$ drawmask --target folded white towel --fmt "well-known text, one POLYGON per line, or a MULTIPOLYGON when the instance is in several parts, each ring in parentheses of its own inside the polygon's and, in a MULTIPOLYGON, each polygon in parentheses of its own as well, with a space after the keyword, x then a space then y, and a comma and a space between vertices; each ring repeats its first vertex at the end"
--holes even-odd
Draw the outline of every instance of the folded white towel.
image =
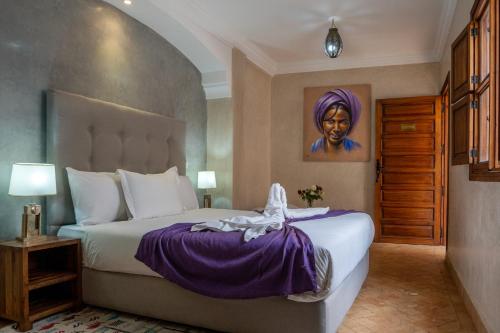
POLYGON ((261 216, 237 216, 229 219, 225 219, 217 221, 210 221, 194 225, 191 229, 191 231, 200 231, 208 229, 214 231, 244 231, 244 239, 246 242, 265 234, 269 229, 280 230, 283 226, 285 219, 281 201, 281 186, 278 184, 273 184, 270 189, 266 206, 264 211, 261 216))
POLYGON ((304 218, 319 215, 325 214, 331 209, 328 207, 309 208, 303 209, 288 209, 287 198, 285 189, 281 186, 281 200, 283 207, 284 214, 286 218, 304 218))
POLYGON ((261 216, 237 216, 229 219, 225 219, 217 221, 211 221, 195 224, 190 231, 198 231, 207 230, 227 232, 234 231, 240 231, 244 232, 244 240, 247 242, 264 234, 270 230, 281 230, 286 217, 287 218, 303 218, 326 213, 329 211, 329 207, 323 208, 293 209, 288 209, 287 205, 286 190, 278 183, 273 183, 270 189, 266 206, 261 216))

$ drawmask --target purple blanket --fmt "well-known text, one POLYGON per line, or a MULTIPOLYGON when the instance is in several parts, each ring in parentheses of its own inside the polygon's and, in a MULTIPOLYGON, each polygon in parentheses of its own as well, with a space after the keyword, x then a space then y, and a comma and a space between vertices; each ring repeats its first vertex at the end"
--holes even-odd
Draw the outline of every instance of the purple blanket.
POLYGON ((179 223, 162 229, 151 231, 143 236, 135 257, 160 275, 184 288, 209 297, 239 299, 296 294, 316 290, 317 286, 313 243, 303 231, 287 223, 337 216, 350 213, 353 211, 331 211, 327 214, 309 218, 288 220, 281 231, 272 231, 249 242, 243 241, 241 232, 190 232, 193 223, 179 223))

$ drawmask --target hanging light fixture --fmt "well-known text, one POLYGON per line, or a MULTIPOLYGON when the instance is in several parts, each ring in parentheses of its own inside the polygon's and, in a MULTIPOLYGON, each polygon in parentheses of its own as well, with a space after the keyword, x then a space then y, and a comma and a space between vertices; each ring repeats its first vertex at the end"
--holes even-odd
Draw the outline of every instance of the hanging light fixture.
POLYGON ((336 58, 341 54, 343 47, 343 43, 340 35, 336 26, 334 22, 334 18, 332 18, 332 23, 328 33, 325 40, 324 50, 326 55, 331 58, 336 58))

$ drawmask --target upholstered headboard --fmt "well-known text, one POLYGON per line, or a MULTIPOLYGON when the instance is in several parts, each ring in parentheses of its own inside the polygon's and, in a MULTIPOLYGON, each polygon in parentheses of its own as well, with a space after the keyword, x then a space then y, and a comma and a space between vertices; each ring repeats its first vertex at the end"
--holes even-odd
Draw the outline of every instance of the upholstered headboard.
POLYGON ((178 167, 180 174, 185 174, 185 123, 179 120, 85 97, 61 91, 47 91, 47 162, 56 164, 57 195, 47 199, 47 232, 54 235, 62 225, 75 223, 74 211, 65 168, 70 167, 83 171, 112 172, 119 168, 142 173, 159 173, 174 165, 178 167))

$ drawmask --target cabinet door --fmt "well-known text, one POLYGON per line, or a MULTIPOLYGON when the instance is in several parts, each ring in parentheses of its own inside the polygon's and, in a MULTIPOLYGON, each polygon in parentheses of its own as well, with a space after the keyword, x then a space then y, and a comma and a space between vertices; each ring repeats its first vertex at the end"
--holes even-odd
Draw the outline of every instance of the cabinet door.
POLYGON ((475 74, 478 78, 478 84, 476 88, 476 94, 479 99, 479 108, 475 128, 477 131, 474 145, 478 150, 478 157, 475 161, 475 165, 471 166, 471 174, 477 174, 483 171, 500 171, 499 149, 500 145, 499 119, 498 76, 498 0, 477 0, 471 12, 471 16, 476 28, 474 42, 474 70, 475 74))
MULTIPOLYGON (((474 160, 470 168, 470 180, 477 180, 489 179, 491 175, 490 171, 498 171, 499 164, 498 155, 499 139, 498 126, 497 64, 496 60, 497 56, 498 4, 498 0, 477 0, 471 12, 471 18, 475 28, 473 35, 474 47, 474 53, 473 62, 474 74, 477 79, 477 84, 474 91, 478 101, 474 127, 475 134, 474 139, 474 147, 477 152, 477 156, 474 160)), ((496 172, 494 176, 500 180, 500 174, 496 172)))
POLYGON ((456 102, 473 90, 473 81, 471 80, 472 66, 473 65, 471 61, 473 54, 473 50, 471 36, 471 31, 472 25, 468 25, 460 34, 454 42, 453 41, 451 52, 452 62, 451 95, 453 103, 456 102))
POLYGON ((468 94, 451 106, 451 136, 452 140, 451 144, 452 152, 452 165, 459 165, 468 164, 473 161, 470 154, 471 146, 470 146, 473 142, 473 126, 472 128, 474 113, 472 108, 471 110, 471 103, 473 100, 473 94, 468 94))

